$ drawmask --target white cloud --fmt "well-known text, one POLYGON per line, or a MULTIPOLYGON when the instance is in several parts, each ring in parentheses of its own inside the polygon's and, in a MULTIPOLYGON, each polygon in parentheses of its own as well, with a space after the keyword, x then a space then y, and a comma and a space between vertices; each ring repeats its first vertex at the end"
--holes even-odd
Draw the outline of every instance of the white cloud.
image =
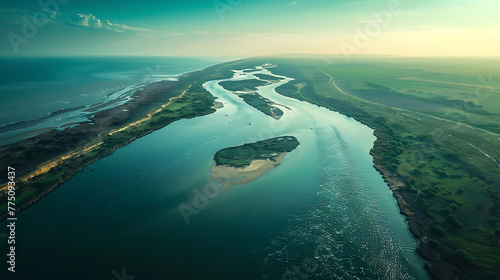
POLYGON ((179 33, 164 31, 153 30, 145 28, 129 26, 122 24, 114 23, 109 20, 102 20, 98 18, 92 14, 88 14, 78 13, 69 20, 70 24, 81 26, 112 31, 120 33, 128 32, 132 32, 139 35, 147 36, 152 34, 166 36, 176 36, 181 34, 179 33))
POLYGON ((58 11, 55 11, 43 8, 43 11, 46 12, 49 17, 54 18, 58 17, 62 15, 62 13, 58 11))
POLYGON ((96 17, 95 15, 78 13, 71 18, 70 21, 73 24, 83 26, 96 28, 100 28, 103 26, 101 20, 96 17))
POLYGON ((167 38, 179 36, 185 34, 181 33, 158 30, 154 30, 146 28, 130 26, 113 22, 107 19, 98 18, 97 16, 91 13, 77 13, 72 16, 63 15, 61 12, 48 9, 32 10, 1 8, 0 6, 0 24, 21 25, 26 24, 26 21, 33 22, 34 20, 43 21, 44 25, 49 24, 53 26, 61 25, 77 27, 120 33, 128 33, 145 38, 148 37, 167 38))

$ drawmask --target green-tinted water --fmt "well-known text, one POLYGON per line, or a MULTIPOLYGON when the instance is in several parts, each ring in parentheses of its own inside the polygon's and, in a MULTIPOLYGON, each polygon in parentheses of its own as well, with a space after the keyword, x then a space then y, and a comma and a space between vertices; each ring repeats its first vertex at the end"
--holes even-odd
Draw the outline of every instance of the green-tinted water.
MULTIPOLYGON (((278 122, 247 105, 242 100, 218 86, 217 81, 206 83, 206 88, 222 101, 225 107, 208 116, 179 121, 136 141, 92 165, 93 172, 80 173, 31 208, 18 215, 17 279, 117 279, 123 272, 141 279, 428 279, 421 260, 415 252, 415 241, 411 236, 388 187, 373 167, 369 152, 375 138, 369 128, 347 117, 307 103, 281 96, 274 92, 275 85, 259 88, 262 95, 291 109, 284 109, 284 116, 278 122), (302 144, 287 155, 282 164, 252 183, 219 193, 215 183, 207 181, 213 155, 220 149, 281 135, 294 135, 302 144), (179 206, 197 207, 196 212, 185 219, 179 210, 179 206)), ((251 77, 237 72, 236 79, 251 77)), ((2 253, 6 250, 2 242, 2 253)))

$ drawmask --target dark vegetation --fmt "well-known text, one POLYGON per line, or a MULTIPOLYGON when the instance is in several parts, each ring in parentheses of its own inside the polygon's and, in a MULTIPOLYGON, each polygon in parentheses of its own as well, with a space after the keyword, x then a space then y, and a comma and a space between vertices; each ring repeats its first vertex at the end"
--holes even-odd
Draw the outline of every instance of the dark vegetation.
POLYGON ((253 79, 248 79, 250 80, 232 81, 228 81, 220 82, 219 84, 226 89, 230 91, 241 91, 245 92, 256 91, 258 87, 262 86, 269 85, 269 83, 264 81, 253 79))
MULTIPOLYGON (((283 115, 283 111, 279 108, 275 106, 273 106, 275 103, 257 93, 257 87, 265 85, 269 85, 269 83, 267 82, 254 79, 248 79, 250 80, 232 81, 226 81, 218 83, 227 90, 231 91, 243 99, 246 103, 267 115, 272 117, 278 119, 283 115), (246 92, 244 93, 238 93, 240 92, 246 92)), ((277 82, 281 80, 269 75, 259 74, 253 74, 256 76, 260 75, 262 76, 274 78, 275 79, 268 79, 272 82, 277 82)))
POLYGON ((262 112, 267 115, 272 117, 278 119, 283 115, 283 111, 279 108, 275 106, 272 106, 274 103, 268 99, 263 97, 260 95, 256 93, 251 93, 253 94, 244 94, 239 96, 246 102, 246 103, 262 112))
MULTIPOLYGON (((214 99, 202 86, 205 81, 224 78, 231 75, 232 62, 214 66, 182 76, 178 82, 161 82, 153 84, 135 93, 132 100, 118 107, 96 113, 90 123, 82 123, 78 126, 59 131, 53 130, 19 142, 0 147, 0 162, 5 166, 13 166, 16 170, 16 210, 21 211, 30 206, 54 189, 69 179, 80 170, 95 161, 110 154, 115 150, 176 120, 209 114, 216 111, 212 107, 214 99), (185 91, 184 97, 173 100, 171 104, 150 119, 140 124, 110 135, 109 132, 145 118, 151 113, 156 111, 171 98, 178 96, 185 91), (44 171, 30 178, 26 177, 45 165, 44 171), (98 147, 88 152, 83 151, 90 146, 101 143, 98 147), (46 166, 53 162, 59 162, 54 166, 46 166)), ((0 192, 0 219, 6 219, 7 202, 6 193, 0 192)), ((0 186, 5 187, 7 183, 7 178, 0 177, 0 186)))
POLYGON ((277 77, 265 74, 255 74, 253 75, 260 79, 272 82, 273 83, 282 81, 284 79, 277 77))
MULTIPOLYGON (((385 87, 374 86, 367 79, 366 84, 371 87, 361 95, 353 96, 339 92, 330 82, 330 78, 317 68, 325 63, 321 59, 312 59, 274 57, 253 60, 253 64, 272 63, 279 66, 271 72, 296 79, 277 88, 278 93, 325 107, 351 117, 373 128, 377 139, 371 153, 374 158, 374 165, 382 174, 391 187, 403 214, 407 215, 412 233, 421 240, 418 251, 428 261, 427 267, 433 277, 440 279, 497 279, 500 274, 500 170, 497 160, 500 156, 500 143, 496 135, 454 122, 455 118, 449 114, 424 114, 413 101, 430 102, 426 100, 400 94, 385 87), (450 119, 450 121, 433 118, 432 115, 450 119)), ((433 98, 432 103, 436 108, 445 107, 463 108, 468 105, 461 100, 433 98)), ((481 121, 480 116, 492 115, 480 107, 468 106, 467 114, 472 114, 471 121, 481 121)), ((343 91, 352 92, 349 87, 341 83, 343 91)), ((478 125, 479 129, 490 126, 486 121, 483 126, 478 125)), ((394 71, 400 76, 400 71, 394 71)))
POLYGON ((239 146, 222 149, 215 154, 214 159, 217 165, 221 165, 241 168, 250 165, 253 160, 267 160, 275 161, 276 157, 280 156, 282 153, 289 152, 295 149, 300 143, 294 136, 282 136, 252 143, 249 143, 239 146))

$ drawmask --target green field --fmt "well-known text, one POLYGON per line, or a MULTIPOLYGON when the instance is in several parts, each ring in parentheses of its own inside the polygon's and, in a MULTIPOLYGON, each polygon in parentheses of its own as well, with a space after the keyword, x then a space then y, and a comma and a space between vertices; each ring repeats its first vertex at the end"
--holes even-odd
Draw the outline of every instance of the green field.
MULTIPOLYGON (((421 62, 410 69, 408 63, 403 60, 399 65, 394 63, 389 67, 382 63, 373 62, 368 66, 367 62, 359 63, 336 63, 319 67, 321 69, 348 88, 359 90, 375 88, 368 84, 385 87, 389 90, 394 90, 400 93, 416 98, 425 98, 432 102, 438 103, 444 100, 452 100, 475 103, 476 106, 484 108, 487 112, 495 114, 500 113, 500 80, 494 78, 499 71, 486 72, 482 69, 475 73, 469 71, 464 74, 454 69, 467 68, 469 61, 464 61, 462 66, 456 65, 452 69, 444 67, 438 68, 429 65, 425 67, 421 62), (458 74, 450 74, 454 72, 458 74)), ((495 62, 500 65, 500 60, 495 62)))
POLYGON ((500 60, 464 59, 445 59, 441 58, 416 60, 387 58, 388 62, 381 59, 359 59, 350 63, 343 61, 318 67, 334 80, 336 86, 352 95, 368 101, 389 106, 422 113, 466 124, 495 133, 500 133, 500 80, 494 78, 500 71, 490 65, 495 64, 500 66, 500 60))
POLYGON ((493 78, 486 84, 481 83, 480 78, 498 74, 500 60, 448 59, 433 58, 425 59, 385 57, 357 57, 349 64, 340 56, 324 57, 317 56, 291 57, 281 56, 261 58, 240 62, 240 69, 264 63, 271 63, 279 66, 271 70, 275 74, 293 77, 294 80, 277 88, 278 93, 322 106, 354 118, 374 129, 377 139, 371 153, 374 158, 374 165, 386 176, 397 179, 403 186, 393 190, 402 212, 408 215, 411 231, 422 241, 418 251, 428 260, 427 266, 433 276, 439 279, 495 279, 500 273, 500 184, 500 137, 498 104, 499 100, 498 82, 493 78))

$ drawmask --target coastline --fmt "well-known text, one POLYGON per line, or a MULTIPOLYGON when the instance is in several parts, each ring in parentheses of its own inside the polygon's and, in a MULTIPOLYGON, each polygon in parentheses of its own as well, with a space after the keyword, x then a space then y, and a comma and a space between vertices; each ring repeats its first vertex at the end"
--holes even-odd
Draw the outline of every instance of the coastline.
MULTIPOLYGON (((120 107, 134 101, 133 97, 136 92, 146 89, 158 83, 167 82, 178 82, 181 77, 203 71, 208 68, 220 65, 228 62, 215 62, 213 64, 179 73, 166 75, 160 78, 152 79, 146 82, 142 81, 135 81, 136 83, 129 84, 123 88, 107 94, 107 98, 127 88, 130 88, 130 95, 126 97, 126 101, 120 104, 113 104, 120 100, 125 98, 121 95, 95 103, 84 105, 80 105, 70 108, 48 112, 36 118, 20 120, 5 124, 0 128, 4 129, 18 124, 35 123, 40 122, 63 113, 81 110, 83 112, 90 114, 96 114, 120 107)), ((59 126, 48 126, 26 131, 18 134, 0 139, 0 149, 4 146, 20 142, 47 132, 58 129, 62 130, 73 125, 78 125, 86 122, 84 121, 70 121, 59 126)), ((91 120, 94 116, 89 116, 88 119, 91 120)))
POLYGON ((453 265, 449 262, 441 258, 439 252, 429 244, 429 240, 427 236, 422 235, 419 230, 425 226, 430 226, 429 218, 423 212, 412 206, 412 202, 408 201, 409 196, 405 194, 404 190, 407 186, 403 179, 397 175, 391 172, 384 166, 375 162, 376 160, 374 156, 374 167, 381 175, 385 182, 391 190, 396 201, 401 214, 405 216, 409 229, 412 234, 419 242, 415 249, 426 262, 425 267, 432 279, 458 279, 458 273, 453 265))
MULTIPOLYGON (((22 182, 23 189, 16 188, 17 194, 28 188, 35 193, 16 202, 16 208, 18 213, 28 208, 70 179, 82 169, 96 161, 111 154, 116 150, 127 145, 136 140, 164 127, 177 120, 201 116, 215 112, 214 104, 215 98, 202 87, 203 83, 210 80, 223 77, 225 72, 221 68, 232 61, 216 64, 179 75, 179 81, 160 81, 152 82, 134 93, 135 98, 124 104, 98 112, 92 118, 94 125, 83 123, 77 126, 60 131, 51 130, 27 139, 0 147, 5 161, 18 170, 24 170, 16 174, 18 185, 22 182), (24 165, 21 169, 12 155, 25 155, 33 152, 40 142, 48 143, 59 148, 62 152, 48 154, 37 157, 35 161, 20 160, 24 165), (69 144, 60 144, 56 141, 70 140, 77 135, 82 135, 85 139, 69 144), (174 110, 170 110, 170 103, 180 104, 174 110), (212 68, 213 71, 204 71, 212 68), (116 129, 118 123, 120 128, 116 129), (58 163, 52 167, 54 162, 58 163)), ((0 222, 8 217, 5 204, 0 206, 5 209, 0 215, 0 222)), ((6 189, 7 183, 4 179, 0 184, 0 189, 6 189)), ((0 196, 6 196, 3 191, 0 196)))

